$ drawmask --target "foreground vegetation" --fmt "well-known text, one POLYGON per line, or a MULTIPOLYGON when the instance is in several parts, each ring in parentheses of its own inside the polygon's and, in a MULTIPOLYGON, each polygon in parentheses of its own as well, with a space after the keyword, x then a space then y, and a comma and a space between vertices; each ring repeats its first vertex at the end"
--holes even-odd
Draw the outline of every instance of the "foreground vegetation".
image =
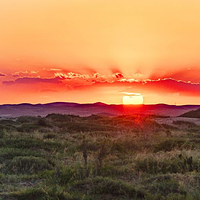
POLYGON ((16 200, 108 200, 113 199, 118 200, 122 199, 171 200, 200 200, 200 127, 190 122, 175 121, 172 125, 156 123, 156 119, 160 116, 124 116, 110 117, 93 115, 89 117, 82 117, 70 115, 51 114, 43 118, 41 117, 20 117, 16 119, 4 120, 0 120, 0 199, 7 200, 9 199, 16 200))

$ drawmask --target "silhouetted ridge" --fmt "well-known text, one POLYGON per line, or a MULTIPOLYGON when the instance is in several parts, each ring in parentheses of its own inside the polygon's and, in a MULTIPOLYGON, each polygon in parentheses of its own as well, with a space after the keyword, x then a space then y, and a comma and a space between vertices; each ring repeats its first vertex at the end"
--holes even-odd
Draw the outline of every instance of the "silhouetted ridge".
POLYGON ((200 109, 200 105, 184 105, 180 106, 163 104, 151 105, 135 105, 129 106, 113 104, 107 104, 100 102, 83 104, 71 102, 51 102, 53 103, 39 104, 22 103, 20 104, 12 104, 0 105, 0 117, 4 117, 7 118, 11 117, 28 116, 26 115, 33 116, 45 116, 52 113, 62 114, 73 115, 85 116, 96 115, 100 113, 107 113, 103 115, 113 115, 113 116, 126 114, 130 115, 136 115, 140 114, 145 115, 151 114, 152 115, 175 116, 178 116, 189 111, 200 109))
POLYGON ((42 105, 51 106, 74 106, 79 105, 81 104, 70 102, 54 102, 45 104, 42 105))
POLYGON ((100 102, 95 102, 97 103, 93 103, 93 105, 102 106, 107 106, 107 104, 100 102))
POLYGON ((200 109, 196 109, 198 110, 193 110, 185 113, 179 116, 179 117, 183 117, 194 118, 200 118, 200 109))

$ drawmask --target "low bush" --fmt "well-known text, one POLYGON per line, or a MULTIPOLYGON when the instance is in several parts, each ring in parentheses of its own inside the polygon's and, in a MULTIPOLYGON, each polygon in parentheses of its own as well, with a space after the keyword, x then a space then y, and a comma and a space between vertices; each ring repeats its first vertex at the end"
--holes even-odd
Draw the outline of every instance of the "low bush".
POLYGON ((73 119, 78 119, 79 117, 80 116, 70 115, 59 114, 51 113, 53 114, 48 114, 46 117, 46 119, 53 121, 54 123, 56 122, 60 123, 65 122, 71 122, 75 120, 73 119))
POLYGON ((189 149, 194 148, 194 144, 184 139, 167 139, 169 140, 165 140, 155 145, 154 145, 153 149, 154 147, 154 152, 165 151, 165 152, 174 150, 175 149, 189 149))
POLYGON ((127 198, 133 198, 137 197, 143 199, 145 194, 141 191, 137 191, 132 185, 124 182, 120 180, 115 180, 107 177, 105 178, 98 176, 100 177, 90 178, 83 181, 79 181, 74 184, 74 187, 79 189, 82 188, 83 190, 87 190, 90 194, 95 194, 104 195, 109 194, 115 196, 123 196, 127 198))
POLYGON ((145 190, 146 190, 150 193, 156 195, 156 194, 160 194, 166 197, 167 196, 173 194, 178 194, 185 197, 187 193, 186 192, 179 184, 171 175, 159 175, 152 178, 145 180, 147 181, 145 182, 150 184, 145 184, 145 190))
POLYGON ((71 167, 63 167, 61 168, 57 168, 56 170, 46 171, 39 173, 39 175, 41 178, 45 178, 47 181, 49 183, 55 185, 53 184, 57 184, 61 186, 66 186, 71 180, 75 174, 75 169, 71 167))
POLYGON ((40 126, 47 126, 47 123, 45 119, 41 118, 39 120, 38 118, 37 125, 40 126))
POLYGON ((36 123, 38 119, 38 117, 30 116, 20 116, 22 117, 18 117, 16 121, 20 123, 36 123))

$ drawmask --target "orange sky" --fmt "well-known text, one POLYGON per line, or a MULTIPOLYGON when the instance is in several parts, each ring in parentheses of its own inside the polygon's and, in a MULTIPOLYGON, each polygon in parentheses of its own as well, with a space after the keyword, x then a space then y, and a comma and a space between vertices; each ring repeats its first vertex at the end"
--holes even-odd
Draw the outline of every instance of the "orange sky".
POLYGON ((138 1, 132 0, 33 0, 7 0, 0 3, 0 104, 27 102, 33 103, 59 101, 90 102, 121 103, 124 92, 141 93, 144 97, 144 103, 193 104, 199 104, 200 90, 200 24, 200 0, 142 0, 138 1))

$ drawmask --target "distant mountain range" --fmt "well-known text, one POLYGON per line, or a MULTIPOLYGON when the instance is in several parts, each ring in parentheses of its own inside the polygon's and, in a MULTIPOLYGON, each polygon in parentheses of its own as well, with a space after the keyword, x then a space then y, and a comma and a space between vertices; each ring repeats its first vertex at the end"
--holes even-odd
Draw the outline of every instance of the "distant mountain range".
POLYGON ((178 116, 190 111, 200 109, 200 105, 187 105, 179 106, 162 104, 150 105, 140 105, 138 106, 134 105, 130 106, 120 105, 110 105, 99 102, 90 104, 84 104, 65 102, 53 102, 55 103, 39 104, 31 104, 27 103, 17 104, 8 104, 0 105, 0 117, 7 117, 30 116, 45 116, 51 113, 69 114, 73 115, 88 116, 94 114, 110 116, 125 114, 149 114, 169 116, 178 116))

